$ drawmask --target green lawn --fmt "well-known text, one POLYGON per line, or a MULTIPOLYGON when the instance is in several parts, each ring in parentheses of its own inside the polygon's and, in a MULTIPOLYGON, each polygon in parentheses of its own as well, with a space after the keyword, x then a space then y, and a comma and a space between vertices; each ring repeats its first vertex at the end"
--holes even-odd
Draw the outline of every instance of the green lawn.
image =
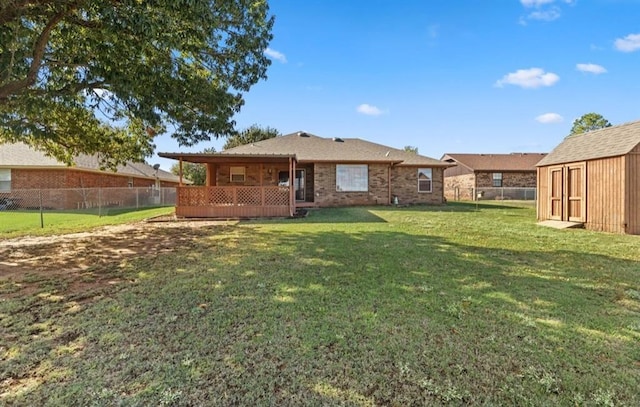
POLYGON ((112 209, 114 208, 104 209, 100 217, 97 209, 74 211, 43 211, 42 222, 40 212, 31 210, 16 210, 0 211, 0 238, 13 237, 29 235, 46 235, 84 231, 101 226, 125 223, 144 219, 155 216, 172 213, 175 207, 161 207, 148 209, 112 209))
POLYGON ((388 208, 353 208, 311 211, 308 217, 294 220, 256 221, 207 228, 159 230, 154 238, 175 242, 173 252, 142 251, 132 259, 101 263, 67 277, 54 277, 38 272, 0 280, 0 405, 174 405, 411 406, 436 405, 599 406, 640 406, 640 237, 611 235, 580 230, 555 230, 535 226, 535 209, 495 204, 452 203, 443 207, 388 208), (88 288, 78 291, 78 283, 86 283, 88 288))

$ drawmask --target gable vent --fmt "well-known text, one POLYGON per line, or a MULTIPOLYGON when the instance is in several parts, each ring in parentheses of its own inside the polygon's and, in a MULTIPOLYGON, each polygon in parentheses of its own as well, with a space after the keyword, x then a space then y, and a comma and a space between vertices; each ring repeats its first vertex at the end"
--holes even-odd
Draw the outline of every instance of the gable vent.
POLYGON ((338 142, 344 142, 344 140, 338 137, 335 137, 334 136, 333 141, 338 142))

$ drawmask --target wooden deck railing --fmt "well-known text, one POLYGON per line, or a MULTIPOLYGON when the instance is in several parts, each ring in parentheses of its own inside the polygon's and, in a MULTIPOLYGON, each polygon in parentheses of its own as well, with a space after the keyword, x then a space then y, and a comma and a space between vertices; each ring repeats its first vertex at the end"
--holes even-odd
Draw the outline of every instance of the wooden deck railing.
POLYGON ((288 187, 270 186, 263 187, 257 186, 232 186, 210 187, 177 187, 176 215, 190 217, 237 217, 272 216, 288 216, 290 212, 290 196, 288 187))

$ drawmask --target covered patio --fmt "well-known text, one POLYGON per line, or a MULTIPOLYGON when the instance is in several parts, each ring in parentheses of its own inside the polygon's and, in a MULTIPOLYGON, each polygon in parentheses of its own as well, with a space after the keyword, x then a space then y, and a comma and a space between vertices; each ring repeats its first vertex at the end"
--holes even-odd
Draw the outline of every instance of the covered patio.
POLYGON ((292 189, 290 180, 295 179, 297 161, 295 155, 284 154, 280 155, 199 153, 159 153, 161 157, 179 160, 179 172, 180 182, 177 188, 176 217, 238 218, 259 217, 282 217, 293 216, 296 211, 296 203, 295 188, 292 189), (183 162, 206 165, 206 180, 204 186, 188 186, 183 183, 183 162))

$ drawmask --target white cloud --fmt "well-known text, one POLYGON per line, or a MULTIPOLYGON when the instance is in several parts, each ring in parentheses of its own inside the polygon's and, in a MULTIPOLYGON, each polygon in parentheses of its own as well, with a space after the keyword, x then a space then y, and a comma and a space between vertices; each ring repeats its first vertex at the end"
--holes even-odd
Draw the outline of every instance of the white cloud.
POLYGON ((362 104, 358 106, 357 105, 356 111, 360 113, 365 115, 376 116, 380 115, 384 113, 382 110, 375 106, 367 104, 362 104))
POLYGON ((283 63, 287 62, 286 56, 282 53, 273 49, 269 48, 264 49, 264 54, 271 58, 279 61, 283 63))
POLYGON ((495 86, 499 87, 503 87, 505 84, 519 86, 523 88, 535 88, 552 86, 560 80, 559 76, 554 73, 548 72, 547 74, 542 68, 532 68, 528 69, 521 69, 506 75, 495 83, 495 86))
POLYGON ((630 34, 625 37, 616 39, 614 43, 616 49, 623 52, 632 52, 640 49, 640 34, 630 34))
POLYGON ((556 0, 520 0, 521 4, 525 7, 539 7, 544 5, 553 3, 556 0))
POLYGON ((580 63, 576 65, 576 69, 580 71, 588 73, 599 74, 606 73, 607 71, 605 67, 595 64, 590 63, 584 64, 580 63))
POLYGON ((559 123, 563 121, 564 120, 562 116, 556 113, 546 113, 536 117, 535 120, 539 122, 544 124, 559 123))
POLYGON ((553 7, 546 10, 540 10, 532 12, 526 18, 532 20, 547 21, 552 21, 560 18, 561 14, 560 9, 556 7, 553 7))

